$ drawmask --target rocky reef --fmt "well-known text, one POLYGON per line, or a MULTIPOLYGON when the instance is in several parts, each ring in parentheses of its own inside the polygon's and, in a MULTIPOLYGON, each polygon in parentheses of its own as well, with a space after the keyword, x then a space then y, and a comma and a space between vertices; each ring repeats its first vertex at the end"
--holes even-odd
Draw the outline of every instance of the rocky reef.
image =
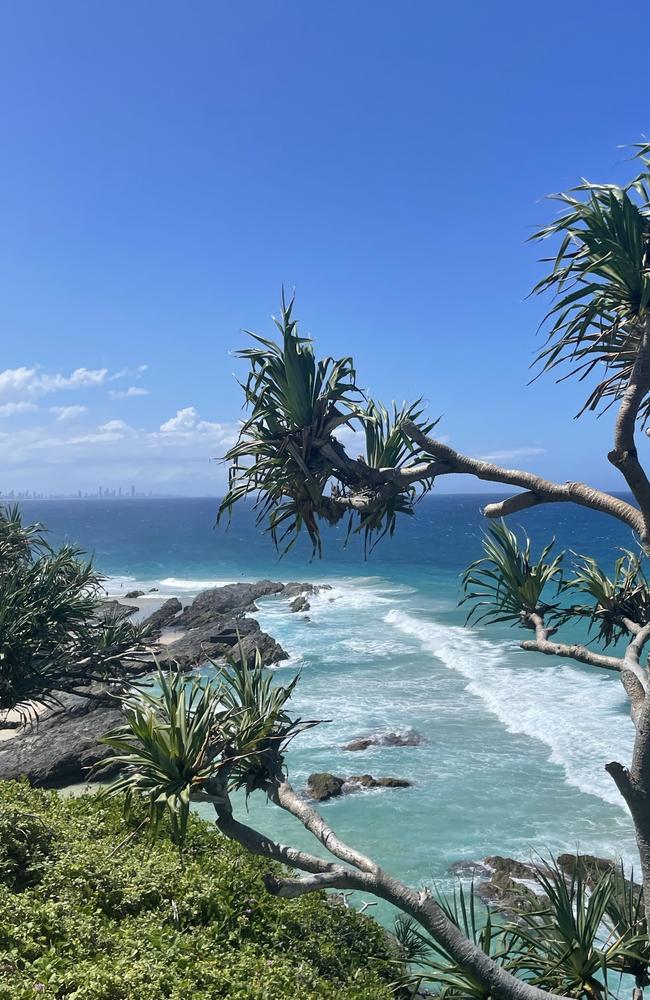
MULTIPOLYGON (((288 655, 273 638, 261 630, 259 624, 250 614, 256 610, 255 601, 263 597, 276 596, 292 601, 304 594, 316 594, 321 585, 293 582, 288 584, 263 580, 253 583, 231 584, 203 591, 185 608, 175 596, 164 602, 147 619, 157 660, 163 665, 177 663, 183 670, 225 655, 252 657, 257 649, 265 665, 277 664, 288 655), (171 632, 171 641, 165 641, 165 633, 171 632)), ((87 691, 87 697, 66 694, 60 696, 58 705, 42 714, 37 722, 17 730, 10 738, 0 742, 0 781, 25 777, 36 787, 58 787, 86 780, 92 766, 107 755, 107 749, 99 741, 102 736, 120 723, 122 715, 113 691, 93 684, 87 691)), ((139 609, 108 600, 102 603, 99 613, 107 616, 126 609, 133 614, 139 609)), ((138 668, 141 674, 154 666, 153 657, 138 668)))
POLYGON ((307 781, 307 792, 314 801, 323 802, 348 792, 352 792, 372 788, 410 788, 413 783, 403 778, 387 777, 376 778, 369 774, 355 775, 344 778, 325 772, 317 772, 310 775, 307 781))

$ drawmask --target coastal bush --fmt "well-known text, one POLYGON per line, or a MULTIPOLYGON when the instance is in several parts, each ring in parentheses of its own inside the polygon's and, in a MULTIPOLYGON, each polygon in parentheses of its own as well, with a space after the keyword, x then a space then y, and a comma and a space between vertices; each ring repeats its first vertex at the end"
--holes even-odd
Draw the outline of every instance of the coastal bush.
POLYGON ((0 728, 6 712, 13 710, 24 721, 34 714, 35 706, 56 702, 56 692, 76 690, 91 683, 124 675, 126 663, 141 651, 146 628, 129 623, 124 613, 102 609, 102 578, 77 546, 67 545, 55 549, 49 544, 41 525, 23 525, 20 509, 0 506, 0 728))
POLYGON ((0 782, 0 1000, 33 1000, 34 996, 83 1000, 189 1000, 280 1000, 300 997, 336 1000, 389 1000, 389 982, 398 972, 385 934, 375 922, 343 907, 330 905, 321 893, 295 901, 273 898, 264 890, 264 877, 273 874, 274 866, 245 852, 194 815, 190 816, 182 855, 166 836, 153 847, 144 827, 145 814, 135 803, 125 826, 120 799, 109 801, 96 795, 63 798, 55 792, 33 790, 23 783, 0 782))

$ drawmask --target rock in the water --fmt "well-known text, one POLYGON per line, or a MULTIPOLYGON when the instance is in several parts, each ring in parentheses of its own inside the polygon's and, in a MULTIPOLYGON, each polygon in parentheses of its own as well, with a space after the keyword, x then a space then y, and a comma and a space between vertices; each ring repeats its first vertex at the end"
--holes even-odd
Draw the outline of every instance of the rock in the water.
POLYGON ((215 616, 235 612, 242 614, 254 608, 255 601, 261 597, 282 593, 285 586, 281 583, 264 580, 254 583, 237 583, 214 588, 201 592, 190 605, 185 608, 175 623, 180 628, 193 628, 214 623, 215 616))
POLYGON ((162 629, 172 624, 176 617, 182 610, 182 604, 175 596, 166 601, 145 620, 145 624, 150 627, 150 634, 153 636, 158 636, 162 629))
POLYGON ((487 866, 478 862, 467 860, 460 860, 452 863, 449 867, 449 872, 460 878, 483 879, 489 878, 491 871, 487 866))
POLYGON ((364 751, 374 746, 383 747, 399 747, 414 746, 422 744, 424 740, 420 734, 413 730, 410 730, 404 733, 393 732, 366 737, 359 737, 342 747, 343 751, 355 752, 364 751))
POLYGON ((282 593, 285 598, 293 598, 300 595, 309 594, 315 594, 323 590, 332 590, 331 585, 325 584, 319 584, 295 582, 290 582, 284 586, 282 593))
POLYGON ((261 630, 257 621, 251 618, 243 617, 233 620, 232 616, 226 615, 217 618, 211 623, 189 629, 183 636, 168 645, 160 655, 164 662, 177 662, 181 668, 187 668, 211 659, 227 656, 240 660, 240 646, 247 661, 252 659, 258 650, 264 665, 274 664, 288 658, 288 654, 273 638, 261 630))
POLYGON ((326 801, 333 797, 341 795, 344 783, 344 779, 335 776, 326 772, 314 773, 309 776, 307 783, 307 788, 310 796, 316 801, 326 801))
POLYGON ((144 596, 145 592, 142 590, 132 590, 123 595, 125 599, 135 599, 144 596))
POLYGON ((484 864, 497 874, 505 874, 513 878, 533 880, 536 879, 537 869, 534 865, 510 858, 501 856, 489 856, 484 859, 484 864))
POLYGON ((357 791, 363 788, 402 788, 411 787, 412 783, 405 779, 390 777, 376 778, 368 774, 351 776, 347 778, 342 778, 326 772, 311 774, 308 779, 307 788, 310 796, 317 801, 326 801, 333 797, 339 796, 345 792, 357 791))
POLYGON ((394 788, 404 788, 412 786, 412 782, 405 779, 390 777, 375 778, 371 775, 365 773, 364 775, 350 776, 345 783, 357 784, 367 788, 387 787, 394 788))
POLYGON ((310 603, 304 595, 300 595, 293 600, 290 605, 290 608, 292 612, 296 613, 310 610, 310 603))
POLYGON ((60 695, 61 707, 46 714, 35 724, 30 725, 5 742, 0 743, 0 781, 26 777, 32 785, 40 787, 58 787, 87 780, 89 768, 110 755, 108 748, 98 742, 100 737, 121 723, 123 718, 119 705, 111 698, 106 704, 74 695, 60 695))

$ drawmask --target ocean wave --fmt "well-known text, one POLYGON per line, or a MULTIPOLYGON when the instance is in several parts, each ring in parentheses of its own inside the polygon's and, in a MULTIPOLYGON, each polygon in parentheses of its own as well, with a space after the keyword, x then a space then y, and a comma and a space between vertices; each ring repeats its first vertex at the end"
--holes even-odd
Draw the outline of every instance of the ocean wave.
POLYGON ((462 675, 469 681, 467 691, 482 701, 484 705, 501 723, 508 732, 527 736, 544 744, 549 750, 548 759, 563 769, 568 784, 621 808, 625 807, 618 792, 604 769, 605 762, 613 759, 630 760, 634 728, 624 709, 624 694, 614 678, 568 665, 530 667, 530 659, 515 666, 512 657, 517 655, 510 644, 489 641, 461 627, 445 626, 417 618, 403 611, 391 610, 384 620, 404 634, 418 639, 422 646, 450 669, 462 675))

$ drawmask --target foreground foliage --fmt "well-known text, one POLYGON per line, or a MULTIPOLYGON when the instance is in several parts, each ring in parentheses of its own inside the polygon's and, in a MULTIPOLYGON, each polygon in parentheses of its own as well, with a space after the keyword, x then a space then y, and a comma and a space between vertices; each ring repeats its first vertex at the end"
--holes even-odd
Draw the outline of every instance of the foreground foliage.
POLYGON ((121 803, 91 796, 63 799, 54 792, 36 791, 18 783, 1 783, 0 792, 0 1000, 33 1000, 34 996, 80 1000, 173 1000, 230 998, 240 1000, 281 1000, 286 997, 330 998, 336 1000, 389 1000, 388 980, 395 972, 383 931, 374 922, 344 908, 329 905, 320 894, 291 902, 273 898, 264 891, 263 878, 274 866, 253 857, 196 818, 190 816, 182 859, 170 841, 162 838, 153 849, 142 831, 143 813, 134 812, 125 830, 121 803))
POLYGON ((141 653, 146 633, 145 627, 131 624, 123 613, 102 613, 102 578, 77 546, 66 544, 57 550, 50 545, 41 525, 24 525, 19 507, 5 508, 0 506, 0 727, 3 713, 12 709, 27 718, 37 704, 50 704, 56 700, 56 692, 73 691, 95 680, 101 681, 123 675, 123 663, 141 653))

